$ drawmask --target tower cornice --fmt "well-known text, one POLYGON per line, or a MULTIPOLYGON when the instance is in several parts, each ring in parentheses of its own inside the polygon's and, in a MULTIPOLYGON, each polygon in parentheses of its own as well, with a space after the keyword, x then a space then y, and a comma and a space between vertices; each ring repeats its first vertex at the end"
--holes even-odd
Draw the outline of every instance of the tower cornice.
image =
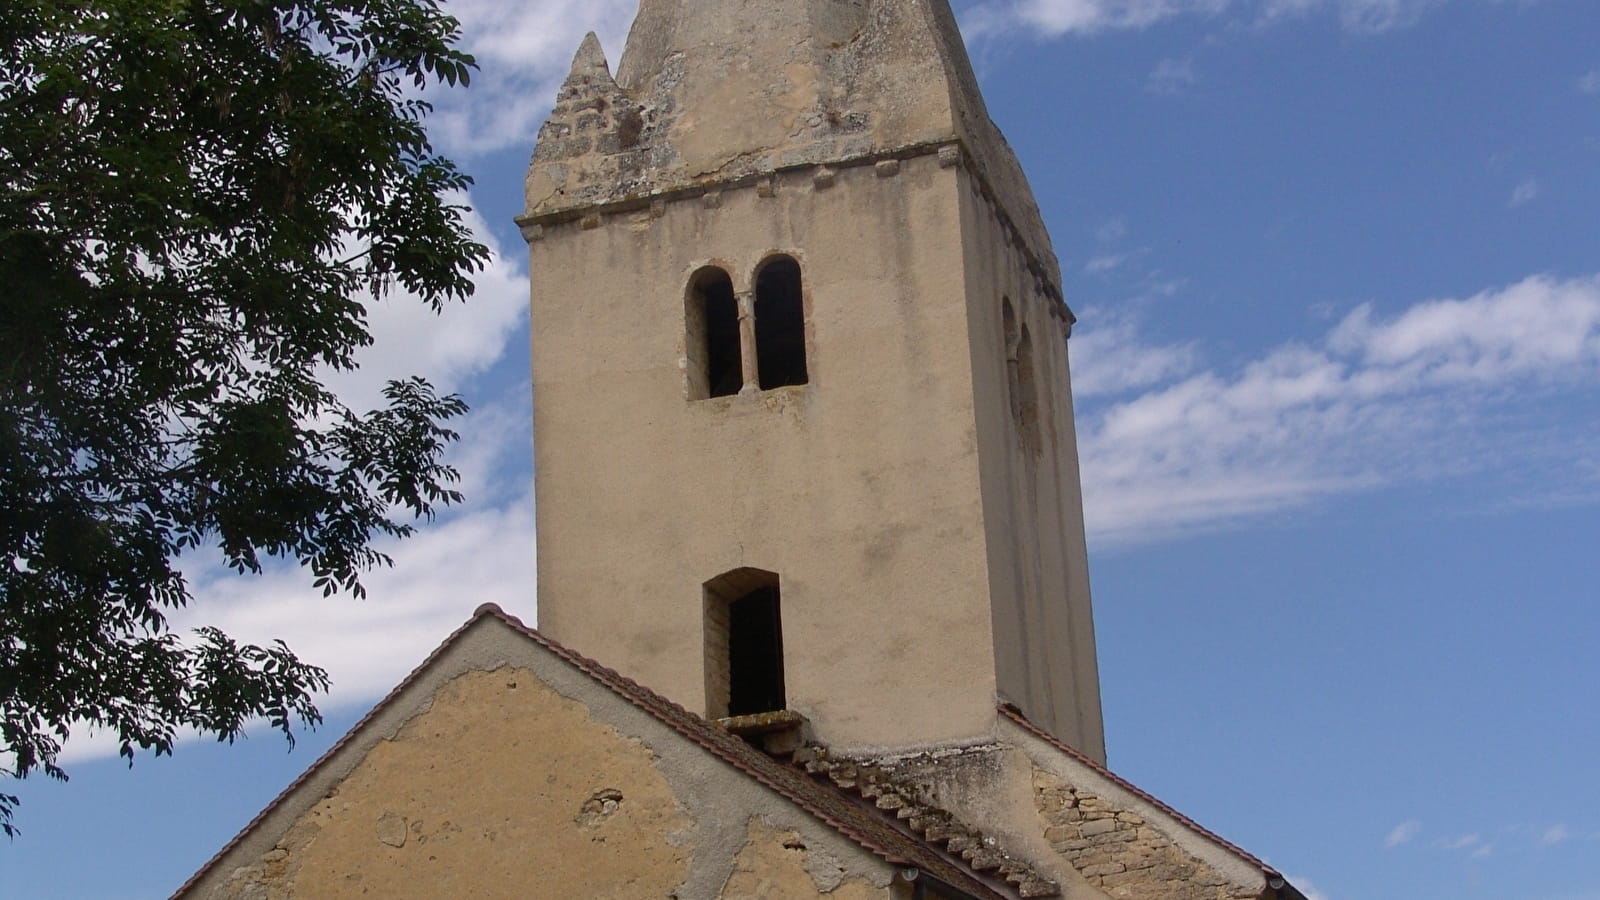
POLYGON ((874 151, 822 164, 802 163, 720 179, 618 196, 585 204, 557 208, 535 214, 526 213, 515 218, 525 240, 531 242, 544 239, 547 229, 573 223, 601 224, 608 218, 647 209, 658 210, 671 203, 698 200, 724 192, 745 189, 772 191, 780 181, 815 181, 825 173, 869 166, 881 167, 937 155, 944 167, 960 166, 973 181, 978 191, 991 206, 1035 278, 1040 295, 1052 301, 1048 307, 1069 331, 1078 320, 1065 301, 1053 255, 1047 260, 1036 255, 1025 231, 1009 214, 1001 196, 962 139, 952 138, 874 151))

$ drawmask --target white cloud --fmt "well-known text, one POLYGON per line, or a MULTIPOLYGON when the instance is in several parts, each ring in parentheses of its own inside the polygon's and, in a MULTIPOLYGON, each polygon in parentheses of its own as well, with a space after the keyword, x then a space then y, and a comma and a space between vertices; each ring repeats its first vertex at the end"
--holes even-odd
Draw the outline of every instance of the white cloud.
POLYGON ((1380 33, 1407 27, 1414 24, 1430 9, 1441 4, 1446 0, 1266 0, 1262 14, 1268 20, 1329 10, 1336 13, 1345 30, 1362 33, 1380 33))
POLYGON ((1492 843, 1486 843, 1477 847, 1471 854, 1472 858, 1486 858, 1492 855, 1496 846, 1492 843))
POLYGON ((1481 839, 1479 835, 1474 833, 1451 839, 1441 839, 1436 842, 1436 846, 1442 849, 1452 851, 1469 849, 1479 844, 1481 839))
POLYGON ((1051 36, 1067 34, 1090 34, 1107 30, 1145 28, 1173 18, 1185 16, 1212 17, 1231 12, 1264 23, 1321 13, 1333 13, 1346 30, 1362 33, 1381 33, 1413 25, 1430 9, 1448 0, 991 0, 968 12, 963 22, 968 36, 979 37, 1006 30, 1026 30, 1051 36))
POLYGON ((1195 84, 1197 77, 1192 59, 1182 59, 1168 58, 1160 61, 1147 77, 1146 89, 1153 93, 1170 96, 1179 94, 1195 84))
POLYGON ((1121 253, 1109 253, 1095 256, 1089 259, 1084 265, 1083 269, 1086 274, 1103 274, 1114 270, 1124 265, 1129 260, 1129 254, 1121 253))
POLYGON ((1581 77, 1577 83, 1577 87, 1581 92, 1589 94, 1600 94, 1600 69, 1592 70, 1581 77))
POLYGON ((1409 820, 1398 825, 1390 831, 1385 840, 1385 847, 1392 848, 1405 844, 1415 838, 1421 829, 1421 823, 1415 820, 1409 820))
POLYGON ((388 380, 419 374, 444 393, 457 390, 464 381, 493 365, 503 353, 508 338, 525 324, 528 305, 528 279, 517 257, 508 256, 476 209, 468 209, 465 219, 475 238, 490 249, 492 255, 485 269, 474 275, 475 295, 464 303, 447 304, 439 314, 413 296, 397 290, 378 301, 366 294, 367 327, 375 341, 358 353, 356 370, 324 373, 325 381, 353 410, 362 411, 382 405, 381 389, 388 380))
POLYGON ((1132 398, 1080 405, 1078 430, 1088 526, 1099 541, 1145 540, 1177 530, 1297 507, 1324 496, 1392 483, 1458 475, 1521 463, 1554 469, 1571 490, 1593 490, 1600 477, 1592 452, 1600 436, 1591 417, 1537 418, 1536 400, 1565 391, 1593 394, 1600 379, 1600 276, 1563 280, 1539 276, 1467 298, 1421 302, 1390 318, 1380 319, 1369 304, 1355 309, 1316 343, 1286 343, 1230 372, 1197 369, 1198 347, 1146 347, 1128 322, 1114 319, 1098 334, 1089 316, 1073 340, 1074 380, 1086 400, 1135 388, 1151 388, 1132 398))
POLYGON ((1571 836, 1571 832, 1565 825, 1557 824, 1546 829, 1541 836, 1539 842, 1542 846, 1553 846, 1567 841, 1571 836))
POLYGON ((1193 344, 1153 346, 1140 341, 1133 319, 1102 309, 1086 310, 1087 318, 1104 317, 1104 322, 1074 337, 1070 344, 1073 372, 1073 394, 1077 399, 1122 393, 1160 383, 1193 371, 1197 364, 1197 351, 1193 344))
POLYGON ((1541 186, 1537 179, 1529 178, 1519 183, 1513 191, 1508 201, 1508 206, 1512 208, 1519 207, 1536 199, 1541 194, 1541 186))
POLYGON ((1086 34, 1105 30, 1142 28, 1179 15, 1220 13, 1230 5, 1231 0, 995 0, 969 12, 964 21, 965 30, 972 38, 999 31, 1026 29, 1052 36, 1071 33, 1086 34))

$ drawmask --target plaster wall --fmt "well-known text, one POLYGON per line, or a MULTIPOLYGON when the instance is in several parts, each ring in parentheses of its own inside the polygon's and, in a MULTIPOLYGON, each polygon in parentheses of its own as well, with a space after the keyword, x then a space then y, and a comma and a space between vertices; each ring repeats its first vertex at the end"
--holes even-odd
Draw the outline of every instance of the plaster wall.
POLYGON ((992 728, 995 666, 970 362, 959 168, 926 154, 895 165, 788 171, 765 182, 540 228, 531 246, 540 627, 545 633, 698 711, 706 711, 701 585, 726 571, 747 565, 780 574, 788 706, 808 716, 819 738, 839 748, 879 748, 972 738, 992 728), (752 289, 757 266, 774 253, 791 254, 803 268, 808 385, 706 400, 689 400, 684 298, 691 275, 706 264, 722 266, 739 292, 752 289))
POLYGON ((542 896, 634 897, 666 894, 687 878, 692 848, 670 838, 689 824, 647 748, 590 719, 585 707, 544 687, 527 669, 465 673, 443 687, 430 710, 411 721, 392 739, 378 744, 333 791, 302 816, 258 865, 238 870, 222 896, 246 898, 265 890, 266 897, 451 896, 517 896, 523 884, 542 896))
POLYGON ((997 685, 1000 695, 1022 708, 1031 720, 1093 759, 1106 760, 1068 358, 1069 314, 1030 268, 1027 257, 977 180, 964 175, 960 198, 976 429, 978 439, 997 685), (1038 399, 1037 419, 1028 427, 1018 422, 1016 336, 1008 340, 1001 307, 1008 301, 1014 312, 1014 332, 1027 334, 1032 351, 1032 394, 1038 399))
POLYGON ((775 828, 760 818, 752 818, 747 825, 747 841, 735 858, 733 870, 719 895, 722 900, 803 900, 821 895, 824 889, 832 900, 880 900, 890 896, 890 891, 863 878, 843 878, 819 882, 807 869, 809 848, 804 837, 795 831, 775 828))
POLYGON ((264 900, 295 897, 543 897, 738 896, 748 883, 773 886, 780 897, 886 897, 893 869, 577 671, 496 621, 479 621, 462 639, 282 798, 180 896, 264 900))

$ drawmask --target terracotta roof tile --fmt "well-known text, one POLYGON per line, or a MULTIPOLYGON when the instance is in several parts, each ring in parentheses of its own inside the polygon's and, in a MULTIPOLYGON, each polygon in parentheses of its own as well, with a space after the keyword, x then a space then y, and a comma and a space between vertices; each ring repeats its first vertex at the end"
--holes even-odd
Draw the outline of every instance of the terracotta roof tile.
POLYGON ((860 798, 864 806, 907 837, 943 851, 967 866, 978 877, 999 877, 1023 898, 1058 897, 1061 893, 1059 885, 1025 861, 1007 852, 995 839, 946 810, 918 799, 920 793, 915 785, 898 778, 891 771, 868 760, 834 759, 825 748, 807 747, 795 754, 794 764, 824 781, 824 784, 860 798))

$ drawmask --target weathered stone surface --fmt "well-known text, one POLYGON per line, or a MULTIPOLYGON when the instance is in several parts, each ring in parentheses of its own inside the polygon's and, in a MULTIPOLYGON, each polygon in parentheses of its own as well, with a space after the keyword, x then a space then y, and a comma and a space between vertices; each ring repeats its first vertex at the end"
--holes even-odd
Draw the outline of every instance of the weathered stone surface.
POLYGON ((689 187, 740 179, 781 168, 819 165, 919 148, 935 153, 942 144, 960 143, 1055 283, 1060 273, 1033 197, 1014 154, 988 116, 947 0, 789 0, 780 4, 734 0, 644 0, 636 18, 615 80, 593 36, 586 38, 536 148, 526 183, 526 215, 536 217, 689 187))
POLYGON ((1111 802, 1086 791, 1080 791, 1056 775, 1036 769, 1033 779, 1036 811, 1052 849, 1090 883, 1117 900, 1264 900, 1259 887, 1236 885, 1213 868, 1187 854, 1136 812, 1116 808, 1111 802))

